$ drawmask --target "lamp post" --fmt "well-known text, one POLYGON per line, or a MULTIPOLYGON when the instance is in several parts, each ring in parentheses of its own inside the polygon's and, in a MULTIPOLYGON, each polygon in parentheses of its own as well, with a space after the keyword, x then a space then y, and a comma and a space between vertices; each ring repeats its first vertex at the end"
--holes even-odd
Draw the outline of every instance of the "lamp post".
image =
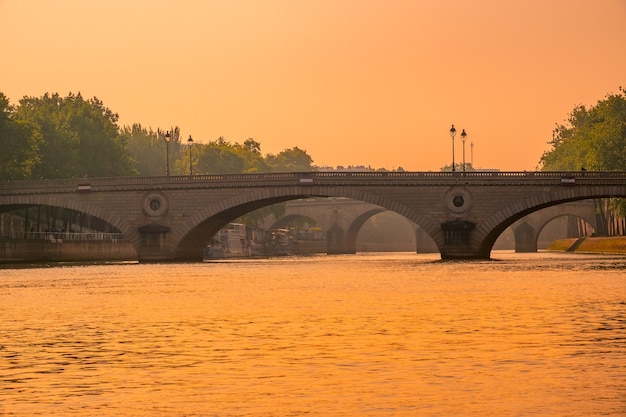
POLYGON ((452 140, 452 172, 456 171, 455 170, 454 155, 454 139, 456 134, 456 130, 453 123, 449 132, 452 140))
POLYGON ((463 145, 463 170, 464 174, 466 170, 465 153, 465 144, 467 137, 467 135, 464 129, 463 129, 461 134, 460 135, 463 145))
POLYGON ((166 176, 169 176, 169 144, 171 137, 171 136, 168 130, 165 135, 166 147, 166 176))
POLYGON ((192 137, 190 134, 189 137, 187 141, 187 144, 189 148, 189 168, 190 176, 194 175, 193 174, 192 167, 192 147, 194 142, 192 137))

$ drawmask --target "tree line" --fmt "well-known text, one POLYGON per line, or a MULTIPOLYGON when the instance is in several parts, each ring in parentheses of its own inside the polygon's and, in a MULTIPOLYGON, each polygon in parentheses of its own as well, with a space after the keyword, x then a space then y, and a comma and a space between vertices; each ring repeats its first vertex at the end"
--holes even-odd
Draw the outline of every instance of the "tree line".
POLYGON ((168 164, 171 175, 196 174, 313 171, 313 160, 305 151, 297 147, 287 149, 277 154, 262 155, 260 143, 249 137, 242 143, 232 143, 221 137, 208 143, 193 142, 191 150, 187 145, 187 138, 183 138, 179 127, 173 127, 167 130, 147 128, 138 123, 127 126, 118 126, 119 116, 103 104, 98 98, 85 99, 79 94, 69 94, 65 97, 47 93, 40 97, 23 97, 16 106, 10 104, 6 96, 0 91, 0 180, 41 179, 54 179, 78 177, 128 176, 150 176, 165 175, 168 164))

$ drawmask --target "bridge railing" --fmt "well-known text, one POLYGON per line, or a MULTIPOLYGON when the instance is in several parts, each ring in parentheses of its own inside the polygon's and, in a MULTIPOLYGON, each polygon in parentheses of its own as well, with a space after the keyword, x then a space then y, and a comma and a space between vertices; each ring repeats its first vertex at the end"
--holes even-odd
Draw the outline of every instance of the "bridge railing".
POLYGON ((61 240, 76 241, 113 241, 124 240, 125 238, 124 234, 120 233, 113 233, 91 232, 87 233, 65 232, 58 232, 11 232, 1 235, 0 236, 0 240, 46 240, 57 241, 61 240))
POLYGON ((359 171, 315 171, 309 172, 264 173, 252 174, 210 174, 175 176, 138 177, 111 177, 10 181, 0 182, 0 195, 7 194, 58 192, 88 192, 98 189, 107 190, 155 187, 197 187, 210 185, 212 187, 226 187, 291 184, 309 184, 348 180, 359 181, 376 181, 399 180, 432 182, 461 181, 486 181, 491 182, 517 180, 558 180, 562 178, 599 179, 626 179, 626 171, 502 171, 440 172, 423 171, 419 172, 381 172, 359 171))

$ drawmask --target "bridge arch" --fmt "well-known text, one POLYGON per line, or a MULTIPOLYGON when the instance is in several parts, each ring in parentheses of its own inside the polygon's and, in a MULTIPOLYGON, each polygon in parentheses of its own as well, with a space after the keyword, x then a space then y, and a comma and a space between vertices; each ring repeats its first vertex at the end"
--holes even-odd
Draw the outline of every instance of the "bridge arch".
POLYGON ((570 219, 577 218, 585 221, 592 229, 597 230, 595 207, 594 200, 580 200, 580 201, 564 203, 542 209, 534 212, 526 216, 514 223, 511 227, 514 235, 516 252, 537 252, 540 237, 545 228, 556 220, 562 218, 570 219))
POLYGON ((345 249, 345 253, 356 253, 357 240, 359 232, 363 226, 369 219, 378 214, 386 210, 382 208, 376 208, 368 211, 362 214, 355 219, 350 225, 346 233, 346 236, 344 244, 345 249))
MULTIPOLYGON (((406 218, 420 227, 437 243, 437 239, 443 243, 443 236, 438 227, 425 217, 416 213, 409 208, 395 201, 388 200, 378 195, 349 188, 343 188, 318 186, 310 188, 306 194, 302 192, 302 187, 285 187, 281 189, 257 189, 249 193, 241 193, 233 197, 224 200, 219 204, 209 206, 198 211, 179 228, 171 231, 170 249, 174 251, 177 259, 196 259, 201 258, 203 249, 213 235, 230 222, 247 213, 266 206, 287 201, 315 197, 327 197, 347 198, 372 204, 380 207, 363 214, 350 225, 344 234, 344 239, 339 245, 344 248, 349 248, 349 252, 342 248, 341 253, 356 253, 356 241, 358 232, 365 222, 374 215, 385 210, 392 211, 406 218)), ((329 254, 334 252, 329 248, 329 254)))
POLYGON ((242 195, 224 201, 217 206, 210 206, 199 211, 183 225, 171 233, 174 239, 172 248, 180 259, 201 259, 203 248, 217 232, 229 223, 245 214, 264 207, 294 199, 302 198, 302 196, 256 196, 259 200, 252 197, 246 197, 242 195))
POLYGON ((22 195, 14 196, 9 203, 5 203, 0 206, 0 212, 9 212, 17 209, 37 207, 55 207, 73 211, 91 216, 100 220, 126 236, 132 234, 133 230, 132 226, 122 219, 108 211, 101 208, 85 202, 60 198, 50 198, 44 195, 22 195))
POLYGON ((388 210, 372 204, 346 198, 333 198, 315 199, 309 198, 295 204, 287 205, 287 213, 271 225, 272 229, 286 227, 298 218, 309 218, 326 233, 326 254, 354 254, 357 250, 357 241, 358 235, 364 224, 371 218, 377 214, 388 210))
POLYGON ((585 221, 589 226, 595 230, 596 226, 595 225, 595 218, 596 217, 592 218, 584 214, 565 213, 561 215, 557 215, 551 218, 541 225, 537 231, 537 240, 541 234, 546 227, 551 223, 556 220, 563 218, 574 218, 585 221))
MULTIPOLYGON (((287 203, 285 214, 277 220, 272 220, 266 228, 273 229, 289 227, 298 218, 308 219, 308 224, 317 226, 323 231, 325 236, 323 248, 316 247, 327 253, 341 253, 352 254, 357 252, 362 240, 362 235, 364 228, 372 218, 385 213, 393 217, 387 218, 387 222, 391 222, 389 232, 394 232, 395 227, 409 228, 411 232, 405 234, 400 233, 400 242, 387 232, 386 237, 391 240, 379 243, 383 246, 391 245, 395 248, 402 247, 402 250, 414 250, 418 252, 433 252, 437 250, 436 246, 430 237, 423 232, 419 227, 403 216, 372 204, 345 198, 338 199, 332 198, 308 198, 287 203), (399 220, 403 226, 396 226, 399 220)), ((375 247, 379 247, 376 242, 372 242, 375 247)))
POLYGON ((524 199, 497 211, 480 223, 472 236, 472 243, 480 247, 478 256, 488 258, 496 240, 505 229, 527 215, 549 207, 558 206, 566 203, 590 199, 626 197, 626 192, 624 187, 605 186, 599 185, 598 186, 562 187, 557 193, 546 193, 542 195, 524 199))

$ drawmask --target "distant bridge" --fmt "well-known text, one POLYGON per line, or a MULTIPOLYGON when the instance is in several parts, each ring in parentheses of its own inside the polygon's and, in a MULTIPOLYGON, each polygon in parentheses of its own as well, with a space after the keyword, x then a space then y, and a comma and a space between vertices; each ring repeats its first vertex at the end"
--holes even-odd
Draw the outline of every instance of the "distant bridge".
POLYGON ((400 214, 417 225, 433 239, 443 259, 487 259, 498 236, 509 226, 526 215, 544 208, 569 202, 593 198, 626 197, 626 172, 586 172, 327 172, 138 177, 18 181, 0 183, 0 212, 35 206, 62 207, 99 218, 131 241, 141 261, 200 260, 204 246, 217 231, 229 222, 248 212, 274 203, 310 197, 344 197, 369 203, 400 214))
MULTIPOLYGON (((286 211, 279 218, 269 217, 267 222, 264 218, 262 227, 267 229, 282 228, 287 228, 298 218, 307 218, 312 220, 314 225, 321 229, 326 245, 326 252, 330 254, 345 253, 352 254, 357 252, 358 242, 363 225, 372 217, 387 210, 379 206, 355 200, 343 198, 309 198, 290 201, 286 204, 286 211)), ((516 252, 537 252, 540 234, 544 228, 555 219, 561 217, 575 217, 583 220, 591 227, 589 232, 597 230, 597 216, 594 201, 590 199, 565 203, 541 209, 521 218, 510 226, 516 252)), ((411 231, 415 241, 415 245, 412 249, 418 253, 437 251, 436 244, 417 225, 407 220, 404 228, 411 231)), ((404 250, 408 250, 408 246, 404 246, 404 250)), ((393 244, 398 242, 389 241, 393 244)))

